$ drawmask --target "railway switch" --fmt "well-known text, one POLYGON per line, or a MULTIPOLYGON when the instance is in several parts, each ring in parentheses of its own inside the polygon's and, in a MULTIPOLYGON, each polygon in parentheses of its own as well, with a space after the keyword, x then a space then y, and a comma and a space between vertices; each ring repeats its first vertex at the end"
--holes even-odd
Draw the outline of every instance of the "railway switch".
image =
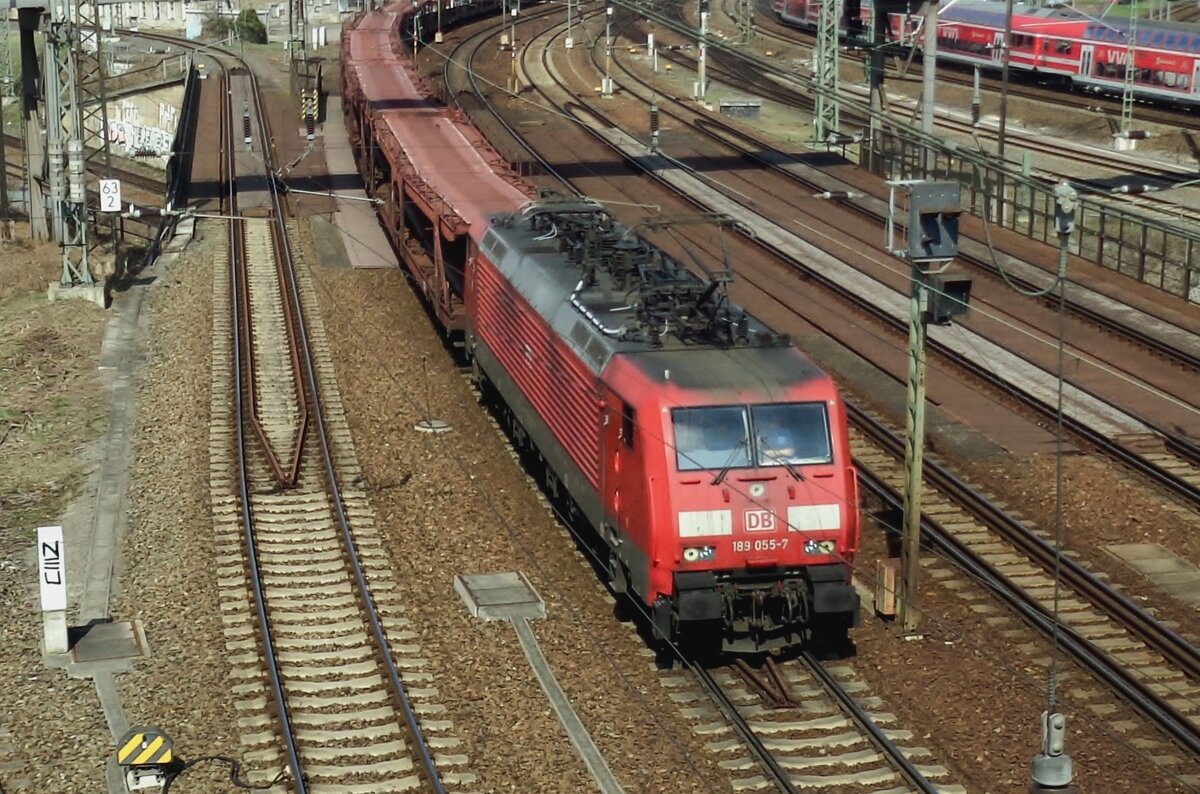
POLYGON ((124 769, 127 789, 131 792, 163 787, 166 782, 167 775, 176 765, 171 737, 156 727, 144 726, 131 728, 122 738, 117 746, 117 762, 124 769))

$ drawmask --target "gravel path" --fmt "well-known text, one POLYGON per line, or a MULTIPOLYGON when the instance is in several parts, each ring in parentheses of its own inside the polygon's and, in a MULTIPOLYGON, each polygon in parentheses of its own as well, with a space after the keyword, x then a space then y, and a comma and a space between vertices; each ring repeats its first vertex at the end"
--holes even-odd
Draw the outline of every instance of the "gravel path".
MULTIPOLYGON (((221 224, 204 222, 191 246, 171 269, 161 274, 144 309, 144 321, 151 328, 138 398, 139 415, 131 473, 129 524, 122 552, 128 565, 112 610, 116 617, 141 617, 152 656, 119 679, 129 723, 161 725, 174 738, 177 755, 186 760, 206 755, 238 753, 238 735, 218 600, 208 488, 208 427, 213 275, 215 243, 225 234, 221 224)), ((232 792, 227 768, 207 764, 185 774, 172 787, 172 792, 232 792)))

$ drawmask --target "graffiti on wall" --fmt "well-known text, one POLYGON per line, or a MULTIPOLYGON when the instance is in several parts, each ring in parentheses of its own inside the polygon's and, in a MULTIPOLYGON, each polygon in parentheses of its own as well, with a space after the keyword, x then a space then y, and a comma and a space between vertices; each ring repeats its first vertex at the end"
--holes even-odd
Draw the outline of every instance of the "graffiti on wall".
POLYGON ((119 147, 124 155, 132 157, 141 157, 156 156, 165 158, 170 153, 175 133, 163 129, 126 121, 110 120, 108 126, 108 137, 110 144, 119 147))
POLYGON ((143 97, 139 99, 122 99, 110 108, 107 130, 108 143, 123 155, 129 157, 159 159, 164 165, 170 154, 178 122, 178 108, 171 104, 143 97), (144 116, 149 116, 156 111, 157 117, 152 124, 144 116))

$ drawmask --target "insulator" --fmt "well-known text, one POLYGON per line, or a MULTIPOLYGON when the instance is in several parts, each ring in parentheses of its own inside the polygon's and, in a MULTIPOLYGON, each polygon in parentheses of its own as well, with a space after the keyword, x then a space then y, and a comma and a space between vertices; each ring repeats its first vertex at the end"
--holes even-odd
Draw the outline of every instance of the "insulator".
POLYGON ((981 107, 980 103, 972 102, 971 107, 971 117, 973 126, 978 126, 981 118, 981 107))
POLYGON ((830 133, 826 138, 825 142, 829 145, 836 146, 845 146, 859 142, 863 139, 861 135, 851 135, 835 133, 830 133))
POLYGON ((657 134, 659 130, 659 109, 656 103, 652 103, 650 107, 650 129, 652 133, 657 134))
MULTIPOLYGON (((60 143, 50 143, 48 147, 48 155, 49 173, 54 174, 65 174, 63 150, 60 143)), ((51 182, 51 198, 56 201, 62 201, 65 197, 65 186, 61 183, 51 182)))
POLYGON ((69 178, 69 200, 73 203, 82 204, 86 201, 85 165, 82 140, 70 140, 67 145, 67 155, 69 178))
POLYGON ((1152 133, 1146 130, 1128 130, 1112 134, 1114 138, 1119 138, 1131 140, 1143 140, 1152 137, 1152 133))

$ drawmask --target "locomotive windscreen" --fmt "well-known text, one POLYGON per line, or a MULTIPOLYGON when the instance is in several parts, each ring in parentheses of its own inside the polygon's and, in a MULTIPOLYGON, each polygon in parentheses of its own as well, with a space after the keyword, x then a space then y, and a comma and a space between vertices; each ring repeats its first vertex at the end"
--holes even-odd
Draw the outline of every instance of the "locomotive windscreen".
POLYGON ((671 411, 678 471, 723 470, 761 466, 779 466, 825 464, 832 463, 832 448, 827 410, 824 402, 678 408, 671 411))

